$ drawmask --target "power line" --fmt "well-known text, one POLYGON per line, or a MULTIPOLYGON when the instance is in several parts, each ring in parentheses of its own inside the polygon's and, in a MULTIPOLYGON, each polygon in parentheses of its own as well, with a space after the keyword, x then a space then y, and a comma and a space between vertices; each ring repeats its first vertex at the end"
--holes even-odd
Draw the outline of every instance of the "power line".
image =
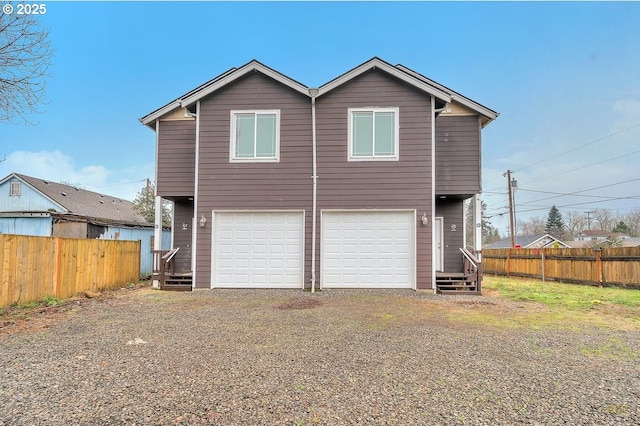
POLYGON ((573 169, 568 170, 554 175, 550 175, 531 181, 525 182, 525 184, 538 182, 544 180, 554 177, 560 176, 569 173, 587 168, 592 166, 601 164, 610 161, 629 156, 635 154, 640 153, 640 149, 632 152, 623 154, 618 156, 583 166, 573 169))
MULTIPOLYGON (((599 138, 585 144, 577 146, 573 148, 556 155, 551 156, 515 170, 515 172, 521 171, 531 167, 547 161, 575 151, 579 150, 617 135, 626 132, 635 128, 640 127, 640 122, 629 127, 599 138)), ((502 177, 503 176, 499 175, 487 181, 487 183, 494 181, 502 177)), ((624 154, 623 157, 638 152, 640 151, 636 151, 629 154, 624 154)), ((593 164, 599 164, 608 161, 613 160, 611 159, 593 164)), ((501 189, 498 187, 496 188, 492 188, 490 191, 501 189)), ((621 158, 619 157, 615 157, 614 159, 621 158)), ((525 182, 526 184, 531 182, 525 182)), ((574 171, 580 169, 575 169, 574 171)), ((566 173, 571 171, 567 171, 566 173)))
MULTIPOLYGON (((591 191, 610 187, 628 183, 640 180, 640 178, 630 179, 625 181, 619 182, 586 189, 569 193, 562 193, 564 194, 556 193, 556 194, 560 194, 552 197, 548 197, 540 199, 530 201, 522 204, 523 205, 531 204, 537 202, 560 197, 561 196, 571 196, 591 191)), ((533 192, 537 192, 554 194, 553 192, 538 191, 521 189, 526 191, 533 192)), ((586 194, 581 196, 587 196, 586 194)))
POLYGON ((516 170, 516 171, 520 171, 538 164, 542 163, 551 159, 554 159, 563 155, 583 149, 583 148, 594 144, 630 130, 635 128, 640 127, 640 123, 635 124, 629 127, 610 134, 583 145, 578 146, 564 152, 552 156, 516 170))

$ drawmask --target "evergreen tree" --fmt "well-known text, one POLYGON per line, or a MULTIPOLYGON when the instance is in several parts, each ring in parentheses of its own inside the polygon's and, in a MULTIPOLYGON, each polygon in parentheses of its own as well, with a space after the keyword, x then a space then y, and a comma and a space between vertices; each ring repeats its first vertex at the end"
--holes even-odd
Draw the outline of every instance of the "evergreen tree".
MULTIPOLYGON (((481 200, 481 215, 482 237, 482 244, 489 244, 500 239, 499 231, 494 227, 492 225, 486 213, 487 205, 484 201, 481 200)), ((473 219, 473 202, 470 200, 466 200, 466 234, 467 242, 470 246, 473 241, 474 226, 473 219)))
POLYGON ((612 230, 612 232, 620 233, 628 235, 631 235, 632 233, 631 229, 624 221, 620 221, 612 230))
POLYGON ((550 209, 545 228, 545 232, 559 239, 563 239, 565 235, 566 231, 563 219, 561 214, 554 204, 550 209))

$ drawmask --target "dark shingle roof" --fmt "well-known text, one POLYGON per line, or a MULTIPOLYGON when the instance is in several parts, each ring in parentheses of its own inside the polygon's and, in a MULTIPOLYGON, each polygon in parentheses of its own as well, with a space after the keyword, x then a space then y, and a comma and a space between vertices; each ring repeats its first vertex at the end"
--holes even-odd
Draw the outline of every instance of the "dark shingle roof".
POLYGON ((42 179, 14 173, 14 175, 26 182, 44 195, 65 208, 67 213, 94 218, 105 219, 118 222, 136 224, 149 224, 146 220, 134 211, 132 202, 108 195, 98 193, 78 188, 68 185, 57 183, 42 179))

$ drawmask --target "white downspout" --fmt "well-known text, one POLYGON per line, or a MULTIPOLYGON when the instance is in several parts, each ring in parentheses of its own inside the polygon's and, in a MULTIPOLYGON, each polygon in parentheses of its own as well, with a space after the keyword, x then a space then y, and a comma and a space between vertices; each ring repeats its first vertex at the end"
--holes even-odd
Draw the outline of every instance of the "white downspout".
POLYGON ((317 227, 316 223, 317 211, 317 180, 316 135, 316 98, 318 94, 318 88, 310 88, 309 93, 311 97, 312 117, 312 197, 312 239, 311 262, 311 292, 315 294, 316 280, 316 235, 317 227))
POLYGON ((436 261, 436 252, 435 248, 437 243, 436 240, 435 219, 435 181, 436 177, 435 168, 435 152, 436 154, 435 145, 436 141, 435 130, 436 130, 435 123, 435 116, 436 112, 435 107, 435 100, 434 96, 431 96, 431 189, 432 187, 431 200, 432 205, 431 212, 432 244, 431 248, 432 256, 432 288, 434 293, 437 293, 436 282, 436 273, 435 269, 436 261))
POLYGON ((198 196, 199 164, 199 153, 200 131, 200 103, 199 99, 196 103, 195 124, 195 155, 194 178, 194 203, 193 207, 192 230, 191 264, 192 274, 192 289, 196 289, 196 271, 197 263, 196 259, 197 255, 197 248, 196 250, 198 226, 197 220, 198 214, 198 196))
MULTIPOLYGON (((159 130, 160 132, 159 120, 156 120, 155 124, 156 136, 156 145, 155 190, 154 197, 155 195, 155 205, 154 228, 154 245, 153 250, 158 251, 162 249, 162 198, 157 195, 158 189, 158 162, 159 140, 159 130)), ((160 284, 158 280, 153 280, 152 285, 153 288, 160 288, 160 284)))
POLYGON ((476 257, 481 261, 482 239, 482 221, 481 198, 481 194, 479 193, 474 195, 474 226, 474 248, 476 257))

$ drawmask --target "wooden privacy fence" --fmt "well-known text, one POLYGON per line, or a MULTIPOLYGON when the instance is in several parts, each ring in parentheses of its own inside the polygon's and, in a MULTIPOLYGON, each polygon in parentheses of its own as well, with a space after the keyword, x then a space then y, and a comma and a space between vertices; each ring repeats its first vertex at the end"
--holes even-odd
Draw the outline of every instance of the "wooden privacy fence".
POLYGON ((125 284, 138 281, 140 276, 140 241, 132 241, 55 238, 0 234, 0 307, 5 307, 15 303, 23 303, 39 300, 47 296, 66 298, 87 290, 94 291, 120 287, 125 284))
POLYGON ((488 249, 482 251, 482 261, 485 273, 500 275, 527 277, 595 285, 640 288, 640 247, 608 247, 598 250, 587 248, 554 249, 550 248, 538 249, 488 249))

